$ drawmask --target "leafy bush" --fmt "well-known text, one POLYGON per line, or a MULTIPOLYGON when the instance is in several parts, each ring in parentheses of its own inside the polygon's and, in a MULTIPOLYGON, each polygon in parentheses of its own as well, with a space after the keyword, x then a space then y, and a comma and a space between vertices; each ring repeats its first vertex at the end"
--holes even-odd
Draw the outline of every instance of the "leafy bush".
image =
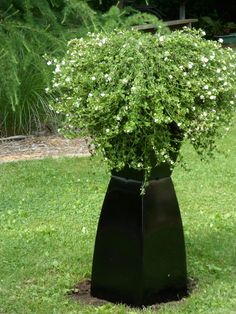
POLYGON ((95 148, 101 150, 111 169, 121 169, 126 165, 138 170, 144 169, 147 176, 152 166, 150 158, 150 154, 154 151, 156 156, 156 164, 165 163, 174 164, 173 154, 178 148, 178 143, 182 138, 189 139, 194 148, 200 153, 211 153, 214 147, 216 137, 221 135, 222 131, 220 127, 228 124, 234 110, 236 98, 235 91, 236 61, 236 55, 231 49, 223 50, 220 43, 209 41, 202 38, 202 31, 184 29, 164 36, 159 34, 155 36, 134 31, 118 31, 108 34, 92 34, 85 39, 75 39, 69 42, 68 50, 63 59, 52 61, 55 66, 53 83, 51 93, 57 94, 57 101, 51 105, 58 112, 66 115, 64 130, 68 135, 76 134, 76 129, 81 128, 85 134, 91 136, 95 148), (173 131, 177 136, 173 136, 173 131))
POLYGON ((135 10, 128 7, 121 10, 117 6, 112 6, 109 11, 99 17, 100 25, 97 29, 101 31, 110 32, 117 28, 122 29, 130 29, 134 26, 138 25, 151 24, 156 26, 158 32, 163 34, 170 32, 169 28, 160 20, 154 15, 147 13, 140 13, 135 10))
POLYGON ((34 27, 17 23, 5 22, 0 24, 0 49, 1 53, 0 64, 0 82, 1 86, 0 99, 0 132, 2 135, 20 133, 27 133, 41 124, 40 122, 45 121, 50 113, 47 103, 47 96, 45 92, 46 87, 51 78, 51 72, 45 64, 43 57, 44 51, 57 50, 64 44, 58 39, 44 31, 34 27))
POLYGON ((18 2, 16 1, 2 2, 0 5, 0 80, 1 87, 0 94, 0 136, 24 133, 29 133, 45 124, 53 125, 55 118, 48 105, 48 95, 44 92, 52 77, 52 71, 46 64, 44 57, 45 54, 52 56, 64 55, 67 40, 72 37, 85 34, 91 27, 89 23, 93 11, 89 7, 84 1, 76 2, 72 0, 66 2, 65 4, 53 1, 56 4, 53 11, 51 3, 46 0, 39 1, 27 0, 18 2), (83 19, 79 19, 82 15, 83 19), (76 28, 72 25, 76 24, 76 28), (82 25, 83 27, 77 28, 82 25))
POLYGON ((166 34, 170 32, 169 28, 159 19, 155 16, 151 14, 147 13, 135 13, 137 14, 130 15, 126 20, 124 23, 125 27, 129 29, 130 28, 135 25, 150 24, 155 25, 157 28, 157 32, 159 33, 166 34))
POLYGON ((199 22, 201 26, 206 32, 208 36, 208 37, 213 38, 217 35, 219 36, 223 35, 227 35, 232 32, 234 32, 236 29, 236 24, 232 22, 224 22, 216 16, 216 18, 209 16, 204 16, 202 17, 201 17, 199 22))

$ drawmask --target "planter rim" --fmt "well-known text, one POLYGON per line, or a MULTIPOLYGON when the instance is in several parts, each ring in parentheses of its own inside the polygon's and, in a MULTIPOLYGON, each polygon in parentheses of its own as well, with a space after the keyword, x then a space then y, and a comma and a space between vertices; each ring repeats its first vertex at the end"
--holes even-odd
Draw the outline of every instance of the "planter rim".
MULTIPOLYGON (((118 171, 114 169, 111 172, 112 176, 115 177, 119 177, 128 180, 143 182, 145 178, 145 171, 143 170, 136 170, 127 166, 122 169, 118 171)), ((169 164, 165 163, 161 163, 160 165, 156 166, 153 167, 149 176, 148 179, 149 180, 159 179, 172 176, 171 175, 173 170, 171 169, 169 164)))

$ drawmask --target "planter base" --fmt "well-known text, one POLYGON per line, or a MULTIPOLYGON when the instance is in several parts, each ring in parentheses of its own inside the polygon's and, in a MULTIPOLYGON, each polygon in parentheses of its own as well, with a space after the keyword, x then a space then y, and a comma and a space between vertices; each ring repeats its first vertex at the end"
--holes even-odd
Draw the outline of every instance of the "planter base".
POLYGON ((125 303, 132 306, 140 307, 153 304, 161 301, 176 300, 187 295, 187 280, 185 246, 180 212, 173 185, 170 177, 150 181, 144 196, 140 195, 141 181, 129 180, 120 177, 112 176, 108 188, 104 202, 98 226, 93 261, 91 292, 92 296, 118 303, 125 303))

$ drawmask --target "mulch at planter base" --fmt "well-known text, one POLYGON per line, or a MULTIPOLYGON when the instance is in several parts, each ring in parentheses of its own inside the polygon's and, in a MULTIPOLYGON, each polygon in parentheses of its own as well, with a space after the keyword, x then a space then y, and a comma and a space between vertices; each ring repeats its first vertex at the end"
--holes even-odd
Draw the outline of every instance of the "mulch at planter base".
MULTIPOLYGON (((90 295, 91 281, 90 279, 82 279, 69 293, 69 295, 75 300, 82 304, 87 305, 91 305, 100 306, 111 302, 93 297, 90 295)), ((197 284, 197 281, 194 279, 189 277, 188 280, 188 295, 190 295, 197 284)), ((160 307, 161 303, 156 304, 149 306, 156 309, 160 307)), ((183 298, 177 301, 171 301, 173 304, 173 302, 177 304, 183 301, 186 297, 183 298)))
POLYGON ((80 302, 78 303, 89 305, 96 305, 98 306, 103 305, 110 302, 100 299, 93 297, 90 295, 91 281, 90 279, 85 279, 81 281, 72 289, 72 291, 68 294, 71 296, 76 300, 80 302))

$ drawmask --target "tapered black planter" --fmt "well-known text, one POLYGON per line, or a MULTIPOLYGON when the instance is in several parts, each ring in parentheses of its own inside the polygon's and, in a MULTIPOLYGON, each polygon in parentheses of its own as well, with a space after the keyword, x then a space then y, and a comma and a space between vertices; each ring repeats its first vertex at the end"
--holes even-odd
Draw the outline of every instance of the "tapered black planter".
POLYGON ((99 222, 94 252, 91 287, 91 295, 100 298, 115 302, 120 302, 139 307, 156 303, 161 301, 176 300, 187 294, 186 260, 184 239, 181 218, 178 204, 169 171, 165 167, 157 169, 158 174, 154 171, 144 196, 140 195, 141 182, 142 173, 134 171, 130 173, 115 173, 111 178, 105 198, 99 222))

